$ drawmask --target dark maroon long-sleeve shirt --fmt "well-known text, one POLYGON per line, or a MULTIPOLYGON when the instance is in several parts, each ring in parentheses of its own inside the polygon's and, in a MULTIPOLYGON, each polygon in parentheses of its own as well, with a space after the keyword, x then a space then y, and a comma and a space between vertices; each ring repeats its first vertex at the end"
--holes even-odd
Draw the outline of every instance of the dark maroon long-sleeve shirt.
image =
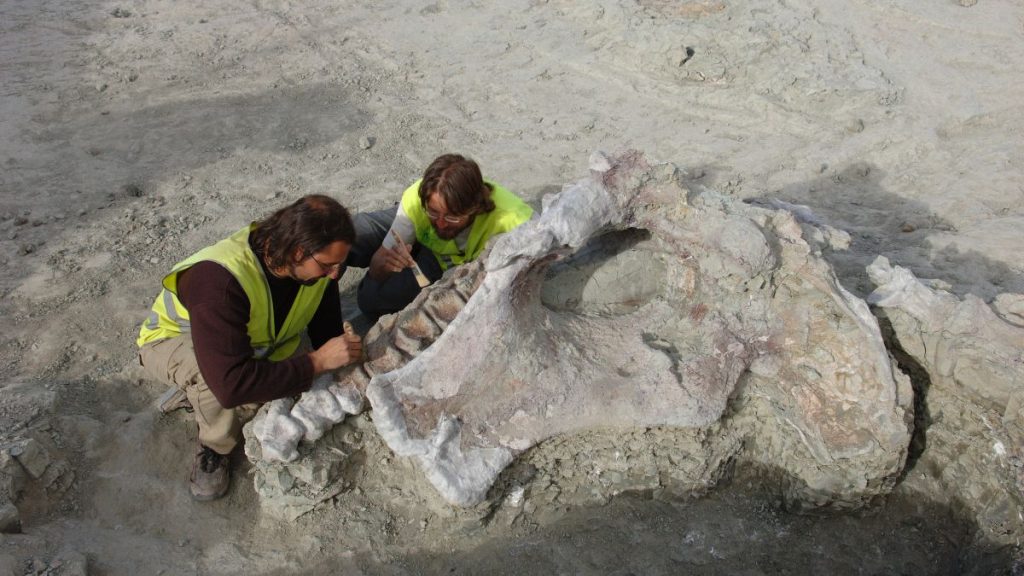
MULTIPOLYGON (((229 408, 248 403, 260 403, 298 394, 310 388, 314 374, 312 361, 308 354, 300 354, 279 362, 255 359, 247 330, 250 313, 250 302, 242 287, 229 271, 216 262, 206 261, 195 264, 178 277, 178 298, 189 312, 192 338, 198 365, 205 382, 222 406, 229 408)), ((332 279, 307 329, 313 347, 318 348, 328 340, 343 333, 338 283, 332 279)), ((279 330, 291 307, 300 287, 297 281, 275 277, 263 268, 269 284, 274 311, 275 331, 279 330)))

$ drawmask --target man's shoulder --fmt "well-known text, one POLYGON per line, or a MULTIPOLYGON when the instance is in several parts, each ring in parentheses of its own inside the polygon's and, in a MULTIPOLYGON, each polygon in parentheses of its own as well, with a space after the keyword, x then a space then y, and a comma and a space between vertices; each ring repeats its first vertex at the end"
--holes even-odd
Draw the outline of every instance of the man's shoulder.
POLYGON ((499 197, 516 204, 525 204, 525 202, 516 194, 501 184, 489 179, 485 179, 485 183, 489 185, 492 194, 492 198, 499 197))
POLYGON ((218 278, 225 277, 234 279, 234 277, 223 264, 213 260, 201 260, 190 267, 189 272, 196 272, 200 276, 205 277, 210 276, 214 278, 218 278))
POLYGON ((491 197, 495 204, 495 212, 501 215, 511 216, 518 220, 529 219, 534 210, 520 197, 506 188, 492 181, 486 181, 492 186, 492 195, 491 197))
POLYGON ((200 260, 183 271, 178 275, 178 283, 184 282, 190 285, 200 285, 212 287, 225 287, 229 285, 240 286, 238 279, 225 268, 223 264, 215 260, 200 260))
POLYGON ((240 284, 233 274, 218 262, 210 260, 202 260, 180 273, 178 277, 178 292, 186 306, 194 305, 203 302, 220 302, 237 298, 247 298, 240 284))

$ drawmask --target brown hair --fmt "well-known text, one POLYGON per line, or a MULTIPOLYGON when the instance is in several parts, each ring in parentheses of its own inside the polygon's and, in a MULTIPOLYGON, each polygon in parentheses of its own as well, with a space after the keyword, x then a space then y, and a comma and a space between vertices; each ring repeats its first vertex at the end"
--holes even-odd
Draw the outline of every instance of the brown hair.
POLYGON ((492 190, 491 186, 483 181, 479 167, 476 162, 457 154, 446 154, 436 158, 425 171, 419 189, 419 197, 424 208, 433 193, 440 194, 451 214, 457 216, 465 215, 475 211, 488 212, 496 208, 490 197, 492 190))
POLYGON ((268 267, 277 268, 293 264, 293 257, 297 248, 306 256, 311 255, 338 241, 352 245, 355 240, 355 231, 350 214, 342 205, 332 198, 322 195, 307 195, 256 223, 252 234, 252 246, 265 257, 268 267))

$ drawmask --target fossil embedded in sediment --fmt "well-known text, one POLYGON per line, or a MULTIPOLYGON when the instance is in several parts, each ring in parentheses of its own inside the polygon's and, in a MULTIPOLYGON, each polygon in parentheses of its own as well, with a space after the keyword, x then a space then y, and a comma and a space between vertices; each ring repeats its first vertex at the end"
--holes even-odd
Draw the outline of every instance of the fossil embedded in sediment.
POLYGON ((397 455, 415 458, 432 484, 453 504, 471 505, 483 499, 500 471, 520 453, 549 438, 596 429, 627 429, 666 426, 709 431, 706 443, 723 446, 722 462, 742 448, 746 457, 783 468, 814 501, 854 499, 884 490, 903 463, 909 438, 910 388, 894 376, 879 330, 865 303, 841 288, 828 265, 804 243, 799 225, 789 213, 750 206, 707 190, 687 190, 677 169, 671 164, 651 165, 637 152, 592 156, 589 176, 544 199, 542 215, 497 239, 480 261, 460 267, 423 293, 407 310, 382 320, 367 338, 368 363, 335 385, 343 387, 350 378, 370 378, 367 390, 378 432, 397 455), (727 414, 731 425, 718 425, 727 414))

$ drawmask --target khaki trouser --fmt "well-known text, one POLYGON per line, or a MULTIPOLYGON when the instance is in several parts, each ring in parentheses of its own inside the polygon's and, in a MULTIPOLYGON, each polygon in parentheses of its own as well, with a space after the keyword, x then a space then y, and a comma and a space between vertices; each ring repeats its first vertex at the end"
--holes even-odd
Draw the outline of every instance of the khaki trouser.
POLYGON ((191 337, 185 336, 161 340, 144 345, 139 352, 140 362, 149 374, 168 385, 184 390, 191 405, 199 430, 199 442, 218 453, 225 455, 230 454, 242 439, 242 426, 254 417, 260 404, 248 404, 229 409, 223 407, 207 386, 200 372, 195 356, 191 337))

